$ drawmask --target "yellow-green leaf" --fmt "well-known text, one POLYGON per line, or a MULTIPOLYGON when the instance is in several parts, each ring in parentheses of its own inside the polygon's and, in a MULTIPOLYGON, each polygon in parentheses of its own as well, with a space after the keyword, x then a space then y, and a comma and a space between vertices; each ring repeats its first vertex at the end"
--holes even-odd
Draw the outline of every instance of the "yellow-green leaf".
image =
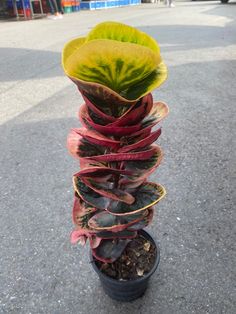
MULTIPOLYGON (((155 54, 152 50, 146 47, 130 43, 103 39, 105 40, 94 40, 89 42, 82 46, 69 56, 65 63, 65 70, 68 75, 73 78, 89 82, 94 82, 108 87, 125 97, 126 91, 132 86, 133 86, 146 78, 157 69, 161 61, 160 55, 155 54)), ((153 79, 151 83, 153 85, 153 79)))
POLYGON ((62 62, 65 73, 68 75, 81 91, 107 104, 115 103, 117 106, 121 106, 133 105, 142 97, 146 95, 159 86, 164 82, 167 76, 167 69, 161 58, 158 44, 152 37, 130 26, 116 22, 103 22, 94 27, 87 36, 75 39, 69 42, 64 48, 62 58, 62 62))
POLYGON ((66 72, 65 64, 68 58, 78 49, 84 44, 86 39, 85 37, 80 37, 82 38, 77 38, 70 41, 64 46, 62 54, 62 64, 65 71, 66 72))
POLYGON ((166 80, 167 76, 167 68, 163 61, 158 66, 155 70, 142 80, 135 84, 130 86, 125 93, 124 97, 128 99, 138 99, 146 95, 153 90, 158 87, 166 80))
POLYGON ((108 21, 109 22, 104 22, 99 24, 93 28, 87 36, 86 40, 89 41, 96 39, 107 39, 114 40, 122 42, 128 42, 133 43, 150 48, 150 49, 159 54, 160 50, 158 45, 156 41, 152 37, 145 33, 140 31, 135 28, 121 23, 108 21))

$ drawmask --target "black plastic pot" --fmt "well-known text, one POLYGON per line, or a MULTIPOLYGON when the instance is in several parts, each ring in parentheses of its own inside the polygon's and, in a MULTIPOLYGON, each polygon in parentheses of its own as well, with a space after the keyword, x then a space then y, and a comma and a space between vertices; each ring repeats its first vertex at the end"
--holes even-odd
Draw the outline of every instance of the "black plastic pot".
POLYGON ((101 272, 97 266, 91 252, 90 253, 90 257, 91 263, 94 269, 98 275, 100 279, 103 288, 106 294, 113 299, 119 301, 124 301, 126 302, 134 300, 142 296, 146 290, 148 285, 149 280, 152 275, 156 270, 160 260, 160 250, 152 237, 146 231, 142 230, 139 233, 154 244, 156 247, 157 256, 153 267, 150 272, 144 275, 143 277, 132 280, 126 281, 119 281, 108 276, 101 272))

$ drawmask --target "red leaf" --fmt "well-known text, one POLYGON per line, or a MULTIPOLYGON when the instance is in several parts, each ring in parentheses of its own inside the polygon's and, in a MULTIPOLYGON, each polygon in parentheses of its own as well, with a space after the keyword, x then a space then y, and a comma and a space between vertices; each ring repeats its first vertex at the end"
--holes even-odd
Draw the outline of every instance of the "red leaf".
POLYGON ((138 187, 134 192, 129 191, 135 198, 135 202, 128 206, 125 203, 119 202, 114 201, 110 202, 109 206, 106 210, 110 213, 114 215, 123 216, 138 213, 144 210, 148 209, 156 204, 165 196, 166 192, 164 188, 164 187, 159 184, 154 183, 150 182, 146 182, 138 187))
POLYGON ((153 104, 153 107, 151 111, 148 116, 145 117, 141 124, 142 124, 141 129, 136 132, 135 131, 132 135, 132 137, 142 136, 142 138, 146 138, 145 137, 150 135, 151 131, 152 128, 168 115, 169 111, 169 109, 167 105, 165 103, 161 102, 157 102, 153 104))
POLYGON ((122 190, 113 188, 109 188, 109 185, 107 184, 103 184, 103 185, 96 182, 92 182, 92 180, 87 180, 89 179, 82 178, 83 183, 88 187, 92 189, 92 190, 96 192, 100 195, 108 198, 114 200, 124 202, 127 204, 131 204, 135 201, 134 197, 130 194, 122 190))
POLYGON ((102 118, 102 119, 107 121, 107 123, 110 123, 116 121, 116 118, 112 116, 108 115, 103 112, 98 108, 87 98, 83 92, 81 93, 83 97, 83 99, 84 99, 87 106, 95 113, 102 118))
POLYGON ((123 170, 124 169, 132 172, 132 174, 120 178, 119 184, 125 186, 131 182, 143 182, 160 164, 162 160, 163 156, 162 150, 159 146, 154 144, 152 147, 155 148, 155 153, 148 159, 141 161, 138 160, 134 161, 124 161, 121 166, 123 170))
POLYGON ((91 217, 88 223, 89 227, 97 232, 102 231, 107 231, 118 232, 122 231, 142 220, 148 215, 148 209, 137 214, 125 216, 117 216, 112 214, 107 211, 102 211, 96 214, 91 217))
POLYGON ((149 225, 152 221, 154 212, 154 209, 153 208, 149 208, 148 211, 148 215, 146 215, 143 219, 138 222, 134 224, 129 227, 128 228, 127 230, 137 231, 143 229, 149 225))
POLYGON ((75 193, 74 199, 74 203, 73 207, 72 216, 74 224, 78 225, 79 226, 85 230, 89 230, 91 229, 87 226, 86 226, 84 221, 86 218, 86 220, 91 218, 91 213, 95 212, 96 210, 97 209, 87 204, 75 193), (82 224, 83 221, 83 226, 82 224))
POLYGON ((90 246, 92 249, 96 249, 100 244, 102 240, 102 238, 95 235, 93 235, 89 237, 90 246))
POLYGON ((137 100, 132 100, 126 99, 124 98, 114 91, 107 87, 98 83, 82 81, 82 80, 70 77, 69 77, 78 87, 81 93, 84 92, 88 95, 91 95, 96 98, 99 99, 108 105, 114 102, 117 106, 122 105, 122 106, 127 105, 127 107, 137 102, 137 100))
POLYGON ((132 174, 132 171, 126 170, 122 170, 113 168, 105 167, 91 167, 84 169, 73 175, 75 176, 91 178, 96 178, 97 176, 99 177, 110 174, 130 175, 132 174))
POLYGON ((97 248, 92 250, 92 253, 95 258, 103 262, 105 262, 110 263, 115 261, 122 253, 130 241, 129 239, 117 239, 116 241, 112 240, 102 240, 100 245, 97 248))
POLYGON ((153 126, 160 122, 162 120, 167 116, 169 112, 169 108, 168 107, 165 103, 161 102, 156 102, 155 104, 154 102, 151 112, 145 118, 142 122, 142 125, 149 126, 149 125, 153 126))
POLYGON ((151 94, 144 96, 138 103, 133 106, 118 119, 117 118, 116 122, 112 123, 113 126, 121 126, 134 125, 138 123, 147 115, 148 115, 152 108, 153 104, 153 99, 151 94))
POLYGON ((151 133, 152 126, 148 126, 148 127, 142 129, 138 131, 133 133, 131 137, 130 135, 130 138, 138 138, 136 137, 143 139, 150 135, 151 133))
POLYGON ((102 196, 89 187, 83 182, 81 178, 73 176, 73 182, 74 188, 77 193, 79 196, 85 203, 95 207, 98 209, 106 209, 109 204, 111 200, 109 198, 102 196))
POLYGON ((90 233, 84 230, 75 230, 73 231, 72 231, 71 235, 70 239, 71 237, 71 242, 72 244, 76 244, 78 241, 83 245, 87 244, 86 243, 86 241, 90 234, 88 234, 90 233))
POLYGON ((89 126, 101 133, 107 135, 112 135, 120 137, 131 134, 136 131, 140 130, 141 125, 137 125, 125 127, 120 127, 109 125, 106 126, 100 125, 94 122, 89 115, 86 105, 82 105, 79 112, 79 118, 81 122, 84 126, 88 128, 89 126))
POLYGON ((161 128, 156 131, 152 133, 147 137, 133 144, 124 146, 119 149, 118 152, 129 152, 129 151, 138 149, 146 147, 150 145, 158 139, 161 134, 161 128))
POLYGON ((104 154, 107 151, 109 151, 109 148, 108 148, 104 145, 92 143, 89 141, 84 137, 80 135, 80 132, 78 132, 78 129, 72 129, 69 134, 67 140, 67 147, 71 155, 76 158, 81 158, 91 156, 104 154))
POLYGON ((120 141, 117 141, 103 135, 95 131, 86 129, 87 128, 82 128, 78 129, 72 129, 74 132, 80 135, 85 138, 90 142, 94 144, 100 145, 113 148, 113 149, 117 149, 120 145, 120 141))
POLYGON ((82 138, 76 131, 75 129, 72 129, 68 135, 67 140, 67 146, 68 150, 73 157, 78 158, 79 148, 80 142, 82 138))
POLYGON ((155 147, 151 147, 151 149, 139 152, 121 153, 117 153, 111 154, 101 155, 89 157, 85 157, 84 159, 99 161, 106 162, 116 161, 133 160, 145 160, 151 157, 152 157, 155 152, 155 147))
POLYGON ((87 239, 89 239, 90 245, 92 249, 93 249, 97 248, 100 244, 102 240, 102 238, 98 237, 94 234, 92 234, 83 230, 73 230, 71 234, 71 243, 73 244, 77 244, 75 243, 80 242, 80 244, 84 246, 86 243, 87 239))

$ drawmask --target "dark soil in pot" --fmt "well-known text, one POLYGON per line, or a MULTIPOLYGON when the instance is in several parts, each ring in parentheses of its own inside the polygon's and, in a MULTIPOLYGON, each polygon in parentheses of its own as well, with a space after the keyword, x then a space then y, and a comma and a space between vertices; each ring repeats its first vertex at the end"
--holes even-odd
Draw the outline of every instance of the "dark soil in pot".
POLYGON ((160 257, 160 252, 159 248, 151 236, 145 231, 141 230, 138 237, 132 240, 128 245, 119 259, 113 263, 103 263, 96 260, 90 253, 91 262, 94 269, 97 273, 99 277, 105 293, 113 299, 120 301, 132 301, 142 296, 146 290, 150 277, 155 271, 159 263, 160 257))
POLYGON ((143 275, 147 273, 152 269, 155 262, 156 256, 156 246, 150 241, 146 239, 143 235, 139 235, 129 243, 119 259, 112 263, 105 263, 96 261, 97 266, 103 273, 112 278, 119 280, 130 280, 142 277, 143 275))

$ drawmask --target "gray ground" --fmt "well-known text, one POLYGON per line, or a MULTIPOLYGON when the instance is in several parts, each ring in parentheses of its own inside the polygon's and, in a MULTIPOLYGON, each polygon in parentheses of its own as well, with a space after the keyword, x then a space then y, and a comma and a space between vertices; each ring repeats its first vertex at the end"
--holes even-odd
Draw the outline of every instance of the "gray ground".
POLYGON ((236 25, 234 21, 236 14, 236 2, 222 5, 217 2, 182 2, 172 9, 150 4, 133 7, 66 15, 63 20, 38 20, 26 22, 1 22, 0 27, 0 92, 1 96, 0 175, 1 204, 0 235, 1 239, 0 278, 0 313, 48 313, 53 314, 76 313, 131 313, 159 314, 215 313, 236 313, 235 294, 235 183, 235 117, 236 25), (77 164, 67 153, 65 146, 67 134, 70 128, 78 126, 76 115, 81 99, 74 86, 64 75, 60 67, 60 53, 65 42, 74 37, 85 34, 97 23, 104 20, 117 20, 137 27, 155 37, 161 45, 163 57, 169 68, 169 79, 154 95, 155 99, 162 99, 169 104, 170 114, 163 124, 163 133, 160 143, 165 153, 165 160, 152 179, 161 183, 167 188, 168 196, 158 205, 151 231, 161 247, 161 262, 158 271, 153 277, 149 290, 143 298, 128 304, 114 302, 104 295, 97 278, 88 261, 88 249, 70 245, 72 192, 71 175, 78 170, 77 164))

